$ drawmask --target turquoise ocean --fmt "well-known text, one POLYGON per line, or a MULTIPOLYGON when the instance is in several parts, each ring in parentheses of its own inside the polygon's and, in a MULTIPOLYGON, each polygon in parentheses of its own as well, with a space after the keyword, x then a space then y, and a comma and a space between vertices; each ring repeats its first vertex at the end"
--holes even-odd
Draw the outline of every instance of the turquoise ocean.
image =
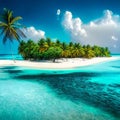
MULTIPOLYGON (((11 66, 0 66, 0 120, 120 120, 120 59, 112 61, 97 64, 84 67, 80 67, 72 69, 59 70, 51 69, 47 70, 37 69, 27 67, 11 66)), ((13 59, 9 55, 5 56, 6 55, 0 57, 0 59, 13 59)), ((16 56, 16 59, 22 60, 21 56, 16 56)))

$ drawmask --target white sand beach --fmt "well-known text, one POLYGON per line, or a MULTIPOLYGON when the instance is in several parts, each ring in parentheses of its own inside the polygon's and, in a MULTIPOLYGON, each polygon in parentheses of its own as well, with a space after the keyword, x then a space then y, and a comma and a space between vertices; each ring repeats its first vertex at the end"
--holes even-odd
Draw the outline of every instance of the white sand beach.
POLYGON ((87 66, 103 62, 115 60, 120 59, 119 57, 100 57, 96 58, 89 59, 79 58, 74 58, 64 59, 66 58, 56 60, 56 62, 54 63, 51 61, 41 61, 37 62, 33 61, 22 60, 20 61, 21 60, 16 60, 15 62, 12 60, 0 60, 0 66, 17 66, 30 67, 42 69, 65 69, 79 67, 83 66, 87 66))

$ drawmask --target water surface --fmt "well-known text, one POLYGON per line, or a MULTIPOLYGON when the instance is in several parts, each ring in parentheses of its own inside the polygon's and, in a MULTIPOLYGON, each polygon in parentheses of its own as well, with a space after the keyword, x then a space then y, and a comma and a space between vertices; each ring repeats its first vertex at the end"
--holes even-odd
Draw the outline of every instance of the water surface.
POLYGON ((120 59, 115 61, 107 62, 94 65, 90 66, 77 68, 73 69, 63 70, 43 70, 14 66, 8 66, 0 67, 0 120, 119 120, 120 118, 120 59))

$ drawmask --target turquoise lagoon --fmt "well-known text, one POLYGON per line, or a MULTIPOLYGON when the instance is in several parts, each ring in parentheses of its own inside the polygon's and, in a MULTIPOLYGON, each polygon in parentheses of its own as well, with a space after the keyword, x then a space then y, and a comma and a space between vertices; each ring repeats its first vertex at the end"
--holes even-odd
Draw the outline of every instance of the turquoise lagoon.
POLYGON ((65 70, 42 70, 24 67, 14 66, 1 66, 0 69, 0 120, 120 120, 120 58, 119 60, 111 61, 89 66, 65 70))

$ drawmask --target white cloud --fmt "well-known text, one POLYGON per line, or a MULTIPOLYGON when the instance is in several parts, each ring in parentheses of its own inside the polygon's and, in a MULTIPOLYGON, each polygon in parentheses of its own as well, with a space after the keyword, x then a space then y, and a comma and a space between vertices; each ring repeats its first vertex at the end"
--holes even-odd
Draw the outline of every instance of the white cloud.
POLYGON ((59 9, 58 8, 56 15, 60 16, 59 15, 61 14, 61 10, 59 9))
POLYGON ((30 27, 29 27, 25 29, 23 29, 24 33, 25 34, 27 38, 25 39, 29 40, 27 39, 31 39, 35 41, 36 41, 42 38, 45 38, 45 32, 41 30, 37 30, 32 26, 30 27))
POLYGON ((118 40, 119 39, 114 36, 112 36, 111 39, 115 41, 116 41, 118 40))
POLYGON ((66 11, 64 17, 64 19, 62 23, 66 30, 68 30, 71 34, 72 38, 73 37, 77 36, 75 37, 85 36, 83 37, 87 36, 86 32, 84 28, 82 28, 82 22, 80 18, 74 18, 72 17, 72 13, 68 11, 66 11))
POLYGON ((62 22, 63 25, 66 30, 70 33, 72 41, 75 42, 80 42, 82 44, 98 45, 100 46, 109 47, 109 48, 111 51, 112 52, 120 53, 120 16, 118 15, 113 14, 112 11, 108 10, 105 10, 104 13, 103 17, 100 18, 93 21, 91 21, 87 24, 83 24, 80 18, 74 18, 72 17, 72 13, 68 11, 65 12, 64 18, 62 22))
POLYGON ((108 26, 106 25, 111 26, 109 25, 113 26, 116 26, 117 24, 116 23, 118 18, 119 20, 119 16, 117 15, 113 15, 113 12, 109 10, 105 10, 104 12, 104 16, 101 18, 94 21, 92 22, 96 25, 99 25, 108 26))

